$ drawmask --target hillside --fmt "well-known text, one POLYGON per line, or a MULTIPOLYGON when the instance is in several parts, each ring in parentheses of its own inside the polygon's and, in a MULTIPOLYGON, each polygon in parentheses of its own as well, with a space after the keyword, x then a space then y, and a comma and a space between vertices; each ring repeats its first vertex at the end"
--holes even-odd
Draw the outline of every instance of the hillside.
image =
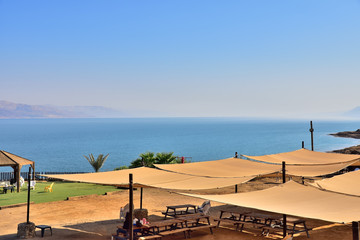
POLYGON ((61 106, 35 105, 21 104, 5 101, 0 101, 0 118, 4 119, 19 118, 109 118, 124 117, 124 114, 122 112, 112 109, 104 107, 98 106, 61 106))

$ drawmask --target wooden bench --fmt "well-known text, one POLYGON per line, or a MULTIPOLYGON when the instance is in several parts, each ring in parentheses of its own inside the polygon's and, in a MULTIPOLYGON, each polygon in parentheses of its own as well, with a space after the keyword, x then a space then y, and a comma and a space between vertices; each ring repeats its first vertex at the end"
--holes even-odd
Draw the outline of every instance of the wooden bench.
POLYGON ((242 221, 231 219, 226 219, 222 218, 224 219, 215 219, 213 220, 217 222, 217 227, 219 227, 221 222, 222 222, 236 226, 236 230, 237 232, 240 227, 241 224, 241 231, 243 228, 244 222, 242 221))
MULTIPOLYGON (((291 236, 298 233, 306 232, 308 238, 310 237, 309 232, 309 230, 312 230, 312 228, 307 228, 305 221, 300 219, 294 218, 289 217, 289 221, 287 221, 287 230, 291 236), (301 225, 303 226, 298 226, 301 225)), ((278 224, 279 225, 268 226, 264 226, 262 232, 263 235, 268 235, 269 233, 273 233, 277 231, 279 231, 283 229, 283 226, 278 224)))
POLYGON ((184 237, 187 238, 186 232, 190 231, 189 230, 189 228, 178 228, 180 229, 166 230, 159 233, 157 234, 161 236, 166 236, 178 233, 182 233, 180 232, 184 233, 184 237))
POLYGON ((205 224, 207 225, 202 225, 191 227, 189 227, 189 233, 188 231, 189 237, 190 239, 191 235, 190 237, 191 230, 192 231, 203 229, 209 229, 211 234, 213 234, 213 228, 217 228, 216 227, 215 225, 209 225, 205 224))
POLYGON ((142 236, 138 238, 141 239, 146 240, 155 239, 162 239, 162 236, 160 235, 150 235, 148 236, 142 236))

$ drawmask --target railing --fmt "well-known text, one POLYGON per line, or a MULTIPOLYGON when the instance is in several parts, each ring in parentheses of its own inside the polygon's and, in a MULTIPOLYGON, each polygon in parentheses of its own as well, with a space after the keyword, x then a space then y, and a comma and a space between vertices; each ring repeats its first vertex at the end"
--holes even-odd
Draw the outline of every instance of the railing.
MULTIPOLYGON (((45 171, 47 172, 35 172, 35 178, 38 180, 46 179, 44 178, 46 177, 38 176, 39 175, 58 174, 72 174, 87 173, 85 172, 51 172, 45 171)), ((14 179, 14 172, 0 172, 0 181, 9 181, 12 179, 14 179)), ((26 172, 21 172, 20 174, 26 181, 28 178, 28 173, 26 172)))

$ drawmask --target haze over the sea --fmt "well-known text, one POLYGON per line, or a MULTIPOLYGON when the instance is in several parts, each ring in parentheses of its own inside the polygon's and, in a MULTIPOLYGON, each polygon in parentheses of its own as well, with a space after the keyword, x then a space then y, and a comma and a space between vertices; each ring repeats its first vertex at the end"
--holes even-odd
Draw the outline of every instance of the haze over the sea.
POLYGON ((309 119, 324 118, 353 109, 359 105, 360 73, 358 69, 360 62, 360 13, 360 1, 347 1, 320 0, 240 1, 187 0, 177 1, 93 1, 89 0, 35 1, 0 1, 0 58, 1 100, 32 105, 79 106, 101 106, 126 112, 130 117, 244 117, 309 119))

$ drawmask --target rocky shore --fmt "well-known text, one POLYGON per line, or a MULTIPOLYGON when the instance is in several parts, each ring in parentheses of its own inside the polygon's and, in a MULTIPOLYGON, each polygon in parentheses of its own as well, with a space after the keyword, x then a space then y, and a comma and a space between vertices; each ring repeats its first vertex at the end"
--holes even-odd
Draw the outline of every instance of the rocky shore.
POLYGON ((340 137, 351 138, 360 139, 360 129, 355 130, 357 131, 347 131, 335 133, 333 134, 329 134, 336 137, 340 137))
MULTIPOLYGON (((360 129, 355 130, 357 131, 347 131, 335 133, 330 135, 337 137, 341 137, 350 138, 360 139, 360 129)), ((356 145, 358 146, 352 146, 347 148, 331 151, 336 153, 353 154, 360 154, 360 145, 356 145)))

